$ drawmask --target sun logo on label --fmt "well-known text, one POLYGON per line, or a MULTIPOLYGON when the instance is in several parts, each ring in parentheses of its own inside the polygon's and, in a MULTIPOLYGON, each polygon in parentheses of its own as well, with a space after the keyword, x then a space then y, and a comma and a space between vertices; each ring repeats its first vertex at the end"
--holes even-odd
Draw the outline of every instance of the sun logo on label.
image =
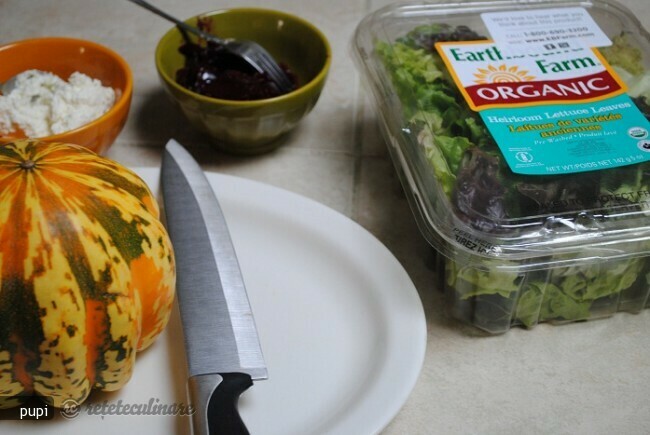
POLYGON ((521 70, 520 71, 518 66, 507 67, 504 63, 497 67, 488 64, 487 68, 478 68, 478 73, 473 74, 476 79, 474 82, 479 84, 496 83, 531 81, 535 80, 535 76, 529 75, 529 71, 521 70))

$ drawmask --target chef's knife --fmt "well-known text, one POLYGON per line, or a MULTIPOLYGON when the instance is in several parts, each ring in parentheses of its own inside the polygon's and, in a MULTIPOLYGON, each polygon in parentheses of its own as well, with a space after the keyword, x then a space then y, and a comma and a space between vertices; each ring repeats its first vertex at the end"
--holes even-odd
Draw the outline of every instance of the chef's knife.
POLYGON ((267 373, 251 309, 234 248, 218 200, 201 168, 188 152, 177 141, 171 140, 167 143, 162 159, 161 182, 167 226, 174 248, 177 267, 177 291, 189 371, 188 388, 191 402, 195 410, 192 420, 193 432, 198 435, 231 434, 248 434, 247 430, 238 413, 237 402, 240 394, 252 385, 252 380, 267 379, 267 373))

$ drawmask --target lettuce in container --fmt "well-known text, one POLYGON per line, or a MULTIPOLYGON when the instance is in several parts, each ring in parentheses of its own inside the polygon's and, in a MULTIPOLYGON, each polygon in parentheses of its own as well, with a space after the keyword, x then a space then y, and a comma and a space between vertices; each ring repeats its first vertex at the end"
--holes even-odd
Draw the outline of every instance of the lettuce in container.
POLYGON ((531 328, 540 322, 563 323, 609 316, 618 311, 638 312, 649 305, 650 285, 650 162, 646 161, 603 169, 571 173, 531 175, 513 172, 481 116, 469 106, 434 44, 441 42, 486 40, 487 31, 479 15, 483 12, 544 8, 585 7, 597 23, 604 22, 613 45, 597 49, 627 87, 627 94, 640 113, 650 120, 650 73, 647 69, 649 36, 625 8, 613 2, 595 1, 588 3, 551 1, 537 4, 471 3, 464 9, 456 5, 406 5, 386 7, 365 18, 359 26, 354 40, 359 63, 371 86, 388 146, 423 234, 444 259, 444 289, 449 310, 454 317, 491 333, 503 333, 516 324, 531 328))

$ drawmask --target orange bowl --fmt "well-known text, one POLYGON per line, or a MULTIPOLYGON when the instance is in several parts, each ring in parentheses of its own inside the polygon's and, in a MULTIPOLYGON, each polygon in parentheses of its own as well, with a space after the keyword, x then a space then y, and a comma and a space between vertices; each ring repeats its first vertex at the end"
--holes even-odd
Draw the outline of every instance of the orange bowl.
MULTIPOLYGON (((79 72, 101 81, 102 85, 113 88, 117 94, 114 106, 106 113, 97 119, 78 128, 60 134, 39 138, 40 140, 48 142, 63 142, 77 144, 88 148, 100 154, 104 153, 112 144, 125 125, 131 103, 133 82, 131 71, 127 63, 115 52, 99 44, 84 40, 56 37, 47 37, 19 41, 0 46, 0 84, 25 70, 36 69, 53 73, 65 80, 74 72, 79 72)), ((25 136, 20 134, 0 136, 0 144, 12 142, 25 136)))

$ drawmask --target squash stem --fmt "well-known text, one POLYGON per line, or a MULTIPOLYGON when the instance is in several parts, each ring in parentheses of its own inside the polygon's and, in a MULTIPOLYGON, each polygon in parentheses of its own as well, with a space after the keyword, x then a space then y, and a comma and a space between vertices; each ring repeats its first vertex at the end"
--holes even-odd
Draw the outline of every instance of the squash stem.
POLYGON ((35 168, 36 164, 33 160, 24 160, 26 161, 22 161, 19 165, 22 169, 29 170, 35 168))

